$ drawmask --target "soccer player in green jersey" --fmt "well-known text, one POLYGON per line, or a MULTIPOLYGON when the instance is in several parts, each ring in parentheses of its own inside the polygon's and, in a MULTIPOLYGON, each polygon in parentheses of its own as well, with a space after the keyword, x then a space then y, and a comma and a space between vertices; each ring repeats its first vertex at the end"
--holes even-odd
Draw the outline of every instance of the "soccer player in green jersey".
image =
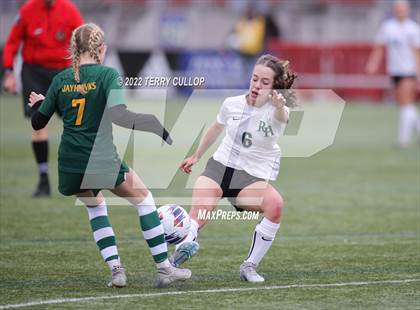
POLYGON ((106 50, 103 31, 96 24, 85 24, 73 31, 71 42, 72 67, 59 73, 54 79, 45 96, 32 92, 29 99, 31 108, 35 110, 32 117, 32 125, 35 130, 45 127, 57 107, 62 112, 64 128, 58 153, 59 191, 64 195, 75 195, 86 205, 93 234, 102 256, 111 269, 111 280, 108 286, 125 287, 127 282, 125 271, 118 254, 114 233, 108 217, 106 202, 100 190, 107 188, 113 193, 128 200, 138 211, 141 229, 149 247, 157 268, 156 287, 164 287, 177 280, 185 280, 191 277, 191 270, 172 267, 168 260, 167 247, 164 238, 164 234, 152 195, 135 172, 120 159, 112 140, 112 122, 126 128, 151 132, 158 135, 169 144, 173 143, 169 134, 154 115, 135 113, 128 110, 123 100, 109 100, 111 91, 120 91, 119 75, 116 70, 102 65, 106 50), (87 188, 82 181, 87 174, 101 180, 105 178, 114 180, 111 187, 87 188), (91 169, 93 150, 99 145, 99 152, 96 156, 91 169))

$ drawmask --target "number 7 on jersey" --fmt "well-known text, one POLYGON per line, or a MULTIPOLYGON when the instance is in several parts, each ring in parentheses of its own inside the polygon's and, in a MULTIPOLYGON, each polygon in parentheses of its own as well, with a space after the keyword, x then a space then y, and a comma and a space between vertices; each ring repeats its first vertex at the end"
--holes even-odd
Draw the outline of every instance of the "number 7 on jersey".
POLYGON ((78 108, 77 115, 75 123, 76 126, 80 126, 82 122, 83 115, 86 101, 86 98, 81 98, 79 99, 72 99, 72 101, 71 103, 73 108, 79 107, 78 108))

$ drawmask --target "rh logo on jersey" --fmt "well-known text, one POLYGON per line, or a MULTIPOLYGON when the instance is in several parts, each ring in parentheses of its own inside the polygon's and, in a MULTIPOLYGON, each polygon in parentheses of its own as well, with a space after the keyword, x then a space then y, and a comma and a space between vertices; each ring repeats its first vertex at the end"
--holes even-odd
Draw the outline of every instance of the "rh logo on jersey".
POLYGON ((274 133, 271 126, 266 124, 264 121, 260 121, 259 125, 258 132, 264 132, 264 136, 266 137, 275 135, 274 134, 274 133))

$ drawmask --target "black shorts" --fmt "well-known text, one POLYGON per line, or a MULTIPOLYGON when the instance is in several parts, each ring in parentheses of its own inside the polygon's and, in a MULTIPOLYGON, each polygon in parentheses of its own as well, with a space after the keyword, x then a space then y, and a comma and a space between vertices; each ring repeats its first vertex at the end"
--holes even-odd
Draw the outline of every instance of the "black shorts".
POLYGON ((402 79, 407 79, 405 78, 412 79, 416 79, 416 76, 415 75, 411 75, 409 76, 391 76, 392 84, 393 82, 394 87, 397 87, 399 83, 400 83, 402 79))
POLYGON ((222 198, 227 198, 230 203, 234 206, 236 210, 243 211, 243 209, 236 206, 236 198, 242 189, 254 183, 262 181, 263 182, 267 182, 266 180, 252 176, 243 170, 239 170, 229 167, 225 166, 221 163, 215 160, 212 156, 208 161, 206 167, 204 171, 201 175, 209 178, 215 181, 219 185, 223 192, 222 198))
MULTIPOLYGON (((23 107, 25 117, 31 117, 32 111, 28 105, 29 100, 29 96, 32 91, 39 93, 45 96, 52 81, 55 75, 63 69, 50 69, 37 65, 24 63, 22 67, 21 75, 22 83, 23 107)), ((56 112, 61 116, 61 113, 57 110, 56 112)))

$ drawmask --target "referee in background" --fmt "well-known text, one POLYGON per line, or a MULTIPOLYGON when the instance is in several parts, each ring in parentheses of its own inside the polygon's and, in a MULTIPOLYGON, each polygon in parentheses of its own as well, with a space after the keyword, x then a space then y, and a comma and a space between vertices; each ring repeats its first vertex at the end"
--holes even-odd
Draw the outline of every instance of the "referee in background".
MULTIPOLYGON (((16 93, 16 77, 13 71, 13 63, 20 46, 23 42, 22 52, 23 62, 21 74, 22 84, 23 106, 25 118, 30 119, 32 111, 27 105, 31 91, 45 95, 55 75, 63 69, 70 65, 70 60, 68 59, 70 38, 73 30, 84 23, 83 19, 75 5, 68 0, 29 0, 20 8, 19 13, 13 25, 3 50, 3 66, 5 70, 3 84, 4 90, 9 93, 16 93)), ((46 128, 36 131, 32 131, 32 146, 40 175, 39 182, 32 197, 39 197, 50 196, 50 186, 48 176, 48 132, 46 128)))

